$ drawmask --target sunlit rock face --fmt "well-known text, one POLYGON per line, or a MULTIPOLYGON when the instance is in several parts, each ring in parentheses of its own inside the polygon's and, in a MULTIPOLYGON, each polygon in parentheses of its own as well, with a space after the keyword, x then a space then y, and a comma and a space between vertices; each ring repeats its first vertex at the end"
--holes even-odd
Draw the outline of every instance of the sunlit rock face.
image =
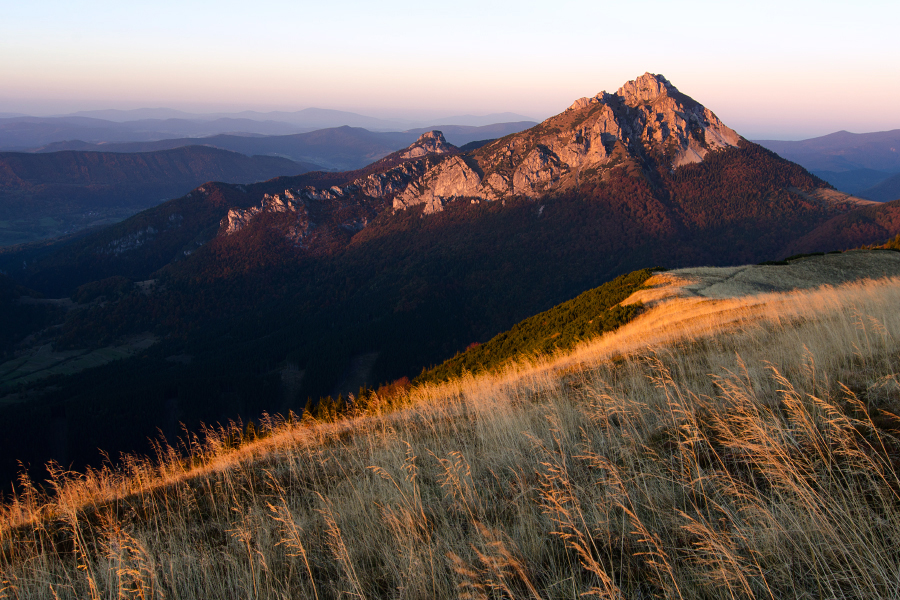
POLYGON ((438 164, 394 198, 394 208, 403 208, 424 203, 426 212, 437 210, 450 198, 464 195, 491 201, 509 195, 539 196, 550 192, 571 189, 587 177, 603 177, 603 172, 629 159, 641 161, 649 157, 663 161, 671 168, 702 161, 709 152, 737 145, 741 137, 721 122, 712 112, 679 91, 664 76, 647 73, 623 85, 615 94, 603 92, 593 97, 576 100, 566 111, 527 131, 501 139, 466 156, 453 157, 438 164))
MULTIPOLYGON (((459 149, 446 141, 440 130, 423 133, 414 144, 382 160, 388 164, 384 168, 356 178, 346 184, 327 187, 306 186, 294 189, 286 189, 283 194, 265 195, 258 206, 231 209, 220 224, 219 235, 236 234, 264 214, 288 213, 296 216, 296 223, 291 224, 289 237, 298 245, 304 245, 306 238, 320 234, 329 228, 350 231, 359 231, 379 212, 396 202, 395 198, 407 191, 410 183, 422 177, 440 158, 459 153, 459 149)), ((448 195, 458 195, 467 188, 463 186, 457 190, 450 185, 438 188, 448 195)), ((435 208, 439 211, 442 205, 439 198, 435 208)))
POLYGON ((465 159, 459 156, 453 156, 430 170, 396 197, 393 204, 394 208, 403 208, 424 202, 426 206, 424 210, 429 213, 441 210, 444 199, 461 196, 479 196, 481 177, 467 163, 465 159))
POLYGON ((293 195, 289 190, 285 190, 284 199, 279 195, 273 195, 265 194, 260 206, 243 209, 238 208, 230 209, 227 215, 223 220, 221 226, 224 234, 232 234, 241 230, 255 217, 264 212, 295 212, 306 207, 301 204, 295 204, 293 195))

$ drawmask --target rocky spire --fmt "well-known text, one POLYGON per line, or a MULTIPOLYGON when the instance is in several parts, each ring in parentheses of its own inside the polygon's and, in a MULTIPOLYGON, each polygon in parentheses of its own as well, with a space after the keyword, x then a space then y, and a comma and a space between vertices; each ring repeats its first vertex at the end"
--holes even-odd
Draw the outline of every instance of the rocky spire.
POLYGON ((416 142, 407 148, 401 155, 402 158, 414 158, 430 154, 443 154, 455 152, 457 148, 446 141, 442 132, 437 130, 432 130, 421 135, 416 142))

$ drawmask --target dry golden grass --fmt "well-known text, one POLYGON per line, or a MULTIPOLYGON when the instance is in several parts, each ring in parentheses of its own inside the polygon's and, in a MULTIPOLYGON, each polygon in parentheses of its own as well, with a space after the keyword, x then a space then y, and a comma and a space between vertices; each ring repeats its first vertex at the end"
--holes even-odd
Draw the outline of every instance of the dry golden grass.
POLYGON ((640 294, 653 307, 619 332, 585 344, 569 355, 507 369, 502 373, 412 389, 408 397, 388 399, 351 418, 333 423, 273 424, 274 435, 232 450, 225 430, 189 440, 181 454, 163 448, 156 459, 131 459, 121 470, 106 469, 84 475, 56 474, 54 495, 28 489, 0 512, 0 598, 574 598, 586 595, 614 598, 851 598, 900 597, 900 444, 893 434, 900 402, 900 278, 789 293, 714 300, 684 295, 671 274, 640 294))

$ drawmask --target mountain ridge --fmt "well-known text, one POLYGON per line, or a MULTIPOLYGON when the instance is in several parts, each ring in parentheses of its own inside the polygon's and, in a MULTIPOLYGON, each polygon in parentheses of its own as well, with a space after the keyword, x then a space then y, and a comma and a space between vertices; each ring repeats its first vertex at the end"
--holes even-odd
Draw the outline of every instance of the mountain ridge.
MULTIPOLYGON (((459 197, 491 201, 518 195, 535 198, 549 192, 560 193, 608 178, 612 169, 621 166, 630 171, 652 172, 657 169, 670 169, 700 162, 709 153, 747 143, 706 108, 682 93, 663 77, 647 73, 632 82, 628 82, 614 94, 602 92, 594 97, 577 99, 565 112, 523 132, 507 136, 466 153, 448 152, 424 173, 409 178, 409 172, 388 189, 359 182, 349 182, 341 189, 317 190, 309 186, 298 194, 309 197, 353 192, 357 197, 391 200, 394 211, 424 203, 426 214, 440 211, 446 201, 459 197)), ((851 205, 864 204, 862 200, 828 191, 823 183, 822 190, 806 196, 819 202, 851 205)))
POLYGON ((700 161, 709 151, 738 145, 739 136, 720 122, 714 114, 680 92, 663 77, 646 73, 632 82, 628 82, 614 94, 603 92, 594 97, 576 100, 566 111, 529 130, 531 135, 526 138, 521 135, 496 141, 471 153, 475 165, 459 159, 438 167, 394 201, 395 209, 426 202, 426 211, 439 210, 444 200, 457 196, 465 196, 493 200, 516 194, 534 197, 551 190, 558 192, 577 187, 581 178, 595 176, 598 169, 606 171, 620 160, 638 161, 646 164, 652 154, 659 154, 673 167, 700 161))
MULTIPOLYGON (((151 151, 200 144, 238 152, 248 155, 277 155, 300 161, 312 162, 328 168, 344 170, 361 168, 391 153, 404 148, 413 143, 423 133, 434 128, 395 132, 379 132, 355 127, 344 126, 281 136, 252 136, 224 134, 202 138, 175 138, 144 142, 92 144, 76 140, 50 144, 36 151, 43 152, 65 149, 122 152, 151 151)), ((452 140, 460 145, 473 141, 500 137, 532 126, 533 122, 511 122, 478 127, 451 126, 440 129, 452 140)))
POLYGON ((422 127, 427 123, 439 122, 467 126, 481 126, 506 121, 532 121, 532 118, 511 112, 493 113, 482 115, 462 114, 433 119, 391 118, 379 118, 350 111, 313 107, 292 111, 269 111, 247 110, 231 112, 194 113, 174 109, 161 107, 122 110, 118 109, 108 109, 81 111, 64 115, 56 115, 55 118, 78 117, 86 117, 124 123, 143 120, 181 119, 199 121, 210 121, 220 119, 239 119, 280 122, 306 127, 325 128, 337 127, 345 125, 379 129, 384 131, 422 127))
POLYGON ((889 202, 893 200, 900 199, 900 172, 888 177, 869 187, 858 192, 858 196, 868 199, 880 202, 889 202))
POLYGON ((900 130, 856 134, 844 130, 827 135, 800 141, 756 140, 757 143, 806 168, 829 181, 844 192, 863 195, 871 199, 881 201, 895 200, 895 197, 875 195, 863 192, 900 172, 900 130))

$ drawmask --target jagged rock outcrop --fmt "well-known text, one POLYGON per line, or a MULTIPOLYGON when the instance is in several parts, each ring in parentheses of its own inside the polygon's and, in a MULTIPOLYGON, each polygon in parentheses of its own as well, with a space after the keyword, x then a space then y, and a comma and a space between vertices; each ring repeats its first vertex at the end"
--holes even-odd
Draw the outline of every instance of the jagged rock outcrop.
POLYGON ((259 206, 242 209, 231 209, 220 224, 220 234, 226 236, 232 235, 251 225, 253 221, 264 215, 269 217, 269 225, 276 228, 298 248, 321 248, 340 235, 361 230, 378 212, 377 208, 358 200, 341 187, 335 186, 327 189, 306 188, 298 190, 287 189, 281 194, 265 194, 259 206))
MULTIPOLYGON (((239 231, 249 223, 252 218, 264 212, 297 212, 298 205, 293 202, 295 199, 290 190, 285 190, 283 199, 278 195, 273 195, 265 194, 260 206, 243 209, 235 208, 229 210, 227 216, 223 219, 222 226, 225 234, 231 234, 239 231)), ((301 204, 300 208, 305 208, 301 204)))
MULTIPOLYGON (((360 230, 379 212, 390 205, 395 196, 404 192, 410 183, 426 174, 442 156, 459 152, 456 147, 446 142, 441 132, 433 131, 424 134, 410 147, 384 159, 395 166, 359 177, 346 184, 327 187, 306 186, 295 189, 286 189, 282 195, 265 194, 259 206, 231 209, 220 224, 221 235, 230 235, 240 231, 261 215, 266 214, 290 213, 297 217, 290 224, 286 235, 300 246, 307 245, 306 238, 314 234, 319 237, 338 230, 353 232, 360 230)), ((450 189, 438 188, 449 193, 450 189)))
POLYGON ((587 177, 603 177, 603 171, 630 160, 642 165, 650 161, 662 162, 671 168, 702 161, 709 152, 737 145, 741 137, 726 126, 709 110, 680 92, 663 76, 648 73, 622 86, 615 94, 602 92, 595 97, 578 99, 564 112, 527 131, 505 138, 481 148, 464 157, 454 157, 438 164, 394 199, 394 208, 403 208, 424 203, 426 212, 439 210, 445 201, 456 196, 469 196, 490 201, 510 195, 538 196, 575 187, 587 177))
POLYGON ((374 164, 348 183, 329 187, 308 186, 286 191, 284 197, 265 198, 259 207, 231 211, 223 223, 223 233, 232 234, 262 213, 296 212, 299 230, 303 237, 322 225, 353 230, 387 207, 399 210, 422 204, 425 215, 442 210, 446 202, 458 197, 491 201, 513 196, 537 197, 576 189, 584 184, 607 180, 617 166, 626 168, 624 172, 659 177, 659 173, 702 161, 709 153, 740 145, 741 137, 725 125, 711 111, 676 89, 664 76, 646 73, 612 93, 602 92, 593 97, 577 99, 567 110, 528 130, 495 141, 467 153, 446 142, 440 130, 424 133, 413 145, 374 164))
POLYGON ((441 131, 433 130, 422 134, 416 142, 400 153, 402 159, 418 158, 430 154, 444 154, 453 153, 457 151, 456 147, 446 141, 441 131))
POLYGON ((430 170, 394 198, 393 207, 398 208, 403 208, 424 202, 426 206, 424 210, 426 214, 438 211, 442 209, 444 199, 460 196, 477 196, 480 190, 481 177, 466 161, 463 157, 453 156, 430 170))
POLYGON ((397 194, 405 190, 410 182, 426 173, 431 164, 424 160, 413 160, 415 161, 404 162, 399 165, 384 172, 378 172, 353 181, 344 188, 348 193, 358 193, 371 198, 383 199, 397 194))

